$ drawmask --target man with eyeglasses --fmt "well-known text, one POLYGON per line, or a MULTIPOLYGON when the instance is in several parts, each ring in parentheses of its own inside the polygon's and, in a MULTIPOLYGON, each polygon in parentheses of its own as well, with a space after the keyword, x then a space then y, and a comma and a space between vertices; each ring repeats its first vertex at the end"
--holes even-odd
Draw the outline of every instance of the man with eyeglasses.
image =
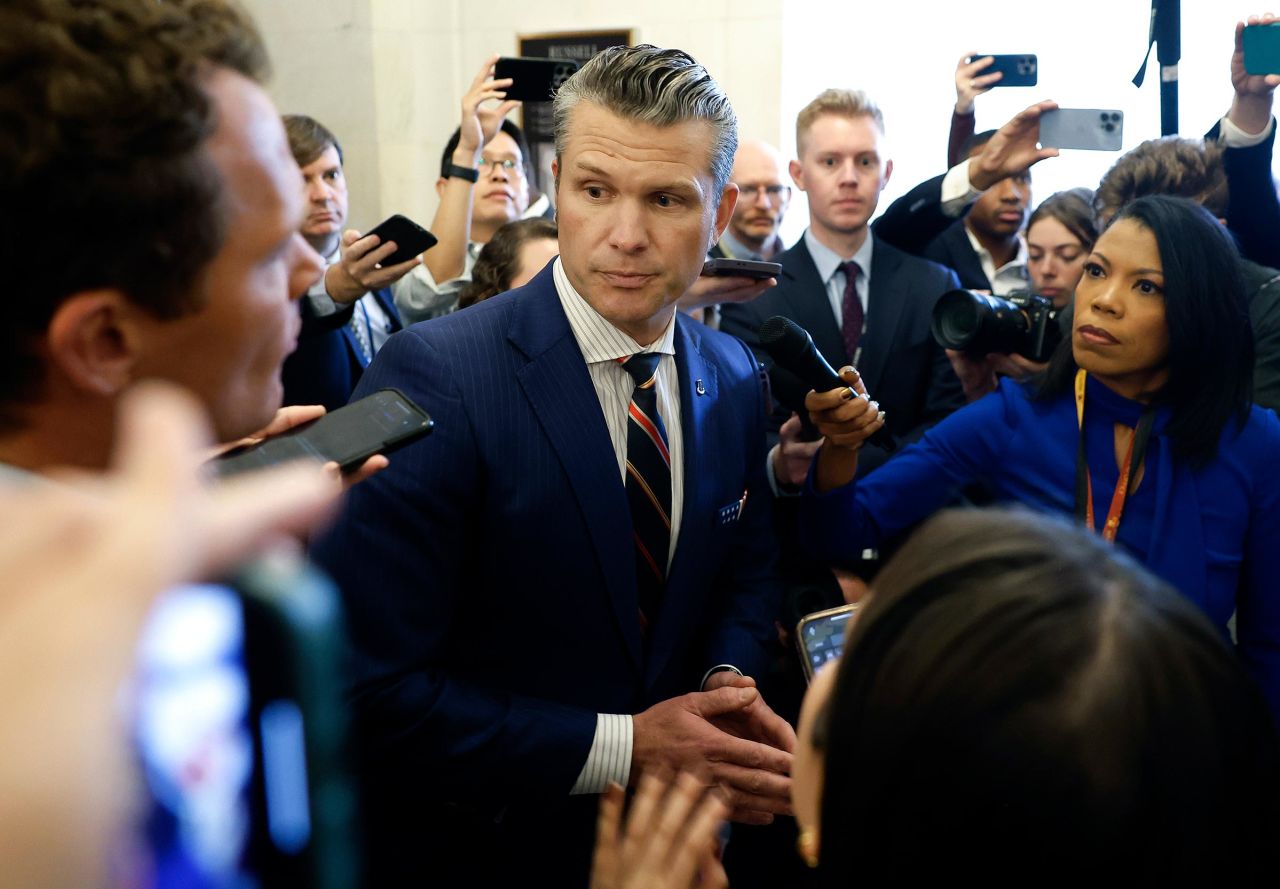
POLYGON ((462 100, 460 125, 448 141, 442 155, 441 176, 435 185, 440 201, 430 229, 439 242, 423 255, 423 262, 395 287, 396 304, 406 324, 437 317, 455 310, 459 293, 469 280, 477 254, 499 228, 522 217, 529 205, 529 184, 525 161, 529 154, 522 131, 505 117, 521 103, 504 99, 511 81, 492 78, 496 54, 485 61, 462 100))
POLYGON ((739 199, 727 230, 710 252, 713 257, 770 261, 785 249, 778 232, 789 202, 792 189, 782 181, 786 171, 781 155, 775 147, 760 140, 744 140, 735 156, 731 179, 739 187, 739 199))

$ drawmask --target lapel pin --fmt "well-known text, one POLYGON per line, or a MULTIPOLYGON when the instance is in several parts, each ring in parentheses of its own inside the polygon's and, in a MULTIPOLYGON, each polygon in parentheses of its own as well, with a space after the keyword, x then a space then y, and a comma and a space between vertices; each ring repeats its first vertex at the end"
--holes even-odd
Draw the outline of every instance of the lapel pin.
POLYGON ((703 396, 707 393, 703 382, 701 379, 695 379, 695 391, 698 396, 703 396))

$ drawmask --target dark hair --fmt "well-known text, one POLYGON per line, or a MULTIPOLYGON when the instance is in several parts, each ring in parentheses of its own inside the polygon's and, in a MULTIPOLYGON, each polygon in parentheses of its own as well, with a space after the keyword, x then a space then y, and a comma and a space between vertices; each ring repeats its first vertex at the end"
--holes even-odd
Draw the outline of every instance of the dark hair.
POLYGON ((1145 141, 1121 157, 1104 175, 1095 194, 1095 208, 1099 216, 1105 220, 1136 198, 1159 194, 1189 198, 1204 207, 1217 218, 1225 216, 1228 203, 1228 186, 1221 146, 1198 139, 1186 139, 1173 136, 1145 141))
POLYGON ((1093 207, 1093 192, 1087 188, 1079 187, 1055 193, 1038 205, 1028 219, 1027 232, 1038 221, 1051 218, 1062 224, 1083 246, 1087 250, 1091 249, 1099 235, 1098 222, 1093 207))
POLYGON ((542 217, 514 221, 500 227, 481 250, 472 271, 472 279, 459 294, 459 308, 464 308, 510 289, 511 283, 517 273, 521 247, 527 242, 541 238, 558 240, 558 229, 555 223, 542 217))
POLYGON ((340 166, 344 161, 343 151, 339 142, 330 130, 313 118, 305 115, 284 115, 282 119, 292 155, 299 167, 303 167, 315 161, 331 145, 336 151, 340 166))
POLYGON ((825 759, 818 886, 923 885, 929 878, 978 876, 994 885, 1140 878, 1141 884, 1237 883, 1274 878, 1276 830, 1280 828, 1280 764, 1274 725, 1265 701, 1226 643, 1193 604, 1100 538, 1065 520, 1016 510, 951 510, 934 516, 879 573, 868 605, 855 626, 822 716, 825 759))
POLYGON ((989 130, 977 133, 971 135, 965 139, 961 146, 961 157, 968 157, 972 152, 988 143, 992 137, 996 134, 997 130, 989 130))
POLYGON ((0 266, 8 271, 8 309, 0 338, 0 428, 13 428, 21 421, 17 404, 38 399, 45 373, 39 342, 59 306, 74 293, 101 287, 115 287, 160 319, 175 318, 198 307, 197 277, 221 247, 225 236, 220 176, 203 148, 216 125, 214 106, 204 88, 213 65, 260 80, 268 60, 258 33, 239 8, 221 0, 172 0, 162 3, 127 0, 10 0, 0 10, 0 266))
MULTIPOLYGON (((534 179, 532 173, 530 149, 523 133, 517 125, 508 119, 503 119, 500 126, 500 130, 508 134, 516 143, 521 153, 523 167, 526 179, 532 183, 534 179)), ((460 140, 460 129, 456 128, 447 142, 441 157, 441 177, 446 177, 446 168, 452 164, 452 155, 457 148, 460 140)))
MULTIPOLYGON (((1213 457, 1227 424, 1234 416, 1242 427, 1247 418, 1253 398, 1254 346, 1245 286, 1236 247, 1223 227, 1208 211, 1187 199, 1157 195, 1140 198, 1124 206, 1109 225, 1130 218, 1154 234, 1163 268, 1165 313, 1169 334, 1169 380, 1156 397, 1157 402, 1170 406, 1172 415, 1166 430, 1175 454, 1201 466, 1213 457)), ((1054 352, 1037 397, 1058 398, 1070 393, 1077 368, 1069 336, 1054 352)))

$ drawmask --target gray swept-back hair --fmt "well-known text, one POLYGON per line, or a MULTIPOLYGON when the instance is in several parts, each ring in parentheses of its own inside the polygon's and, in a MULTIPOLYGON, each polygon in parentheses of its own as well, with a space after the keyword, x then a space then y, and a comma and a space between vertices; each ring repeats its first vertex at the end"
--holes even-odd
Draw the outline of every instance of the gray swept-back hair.
POLYGON ((728 97, 703 66, 685 52, 645 44, 633 47, 613 47, 603 50, 587 62, 557 90, 553 102, 555 148, 558 158, 564 152, 571 112, 580 101, 590 102, 622 117, 660 127, 671 126, 691 120, 705 120, 713 126, 715 136, 710 161, 717 201, 729 179, 738 143, 737 118, 728 97))

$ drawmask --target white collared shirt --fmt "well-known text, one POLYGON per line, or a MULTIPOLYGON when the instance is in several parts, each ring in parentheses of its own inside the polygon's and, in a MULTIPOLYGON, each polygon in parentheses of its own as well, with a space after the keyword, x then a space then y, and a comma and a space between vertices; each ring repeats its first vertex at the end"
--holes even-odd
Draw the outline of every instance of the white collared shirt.
POLYGON ((1014 258, 997 269, 991 254, 979 241, 966 224, 964 230, 971 246, 978 258, 994 295, 1003 296, 1015 290, 1026 290, 1029 286, 1027 263, 1028 259, 1028 249, 1023 237, 1018 236, 1018 252, 1014 258))
MULTIPOLYGON (((618 463, 620 478, 625 485, 628 409, 635 381, 616 359, 642 352, 662 352, 657 371, 657 409, 667 432, 672 484, 671 534, 668 561, 669 567, 678 539, 682 511, 684 468, 678 376, 674 358, 674 315, 661 336, 647 347, 642 347, 600 315, 572 286, 558 256, 553 262, 553 280, 568 322, 584 359, 602 411, 618 463)), ((570 794, 602 793, 611 781, 626 787, 629 779, 634 739, 633 717, 629 714, 597 714, 597 724, 589 754, 570 794)))

